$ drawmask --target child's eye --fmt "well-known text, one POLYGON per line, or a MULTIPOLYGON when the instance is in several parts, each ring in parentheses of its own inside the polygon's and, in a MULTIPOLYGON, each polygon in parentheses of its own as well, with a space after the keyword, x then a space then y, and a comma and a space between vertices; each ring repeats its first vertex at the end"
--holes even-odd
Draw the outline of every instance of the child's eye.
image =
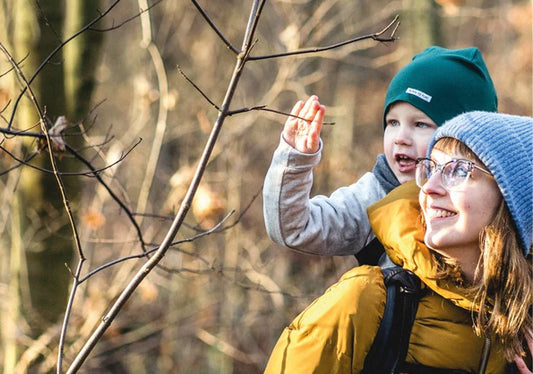
POLYGON ((387 125, 392 126, 399 126, 399 121, 395 120, 388 120, 387 125))
POLYGON ((416 125, 416 127, 422 128, 426 128, 431 127, 431 125, 427 123, 423 122, 417 122, 416 125))

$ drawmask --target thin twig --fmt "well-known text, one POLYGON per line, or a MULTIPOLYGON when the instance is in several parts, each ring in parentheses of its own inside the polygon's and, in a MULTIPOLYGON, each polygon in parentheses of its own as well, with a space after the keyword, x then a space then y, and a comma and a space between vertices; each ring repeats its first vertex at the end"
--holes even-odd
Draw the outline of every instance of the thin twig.
POLYGON ((36 151, 32 153, 29 157, 24 160, 21 160, 14 155, 8 150, 5 147, 1 146, 0 147, 2 150, 16 161, 17 161, 17 164, 7 169, 0 172, 0 176, 2 176, 20 167, 24 166, 28 166, 34 168, 38 170, 42 168, 40 168, 36 167, 29 163, 33 158, 39 154, 40 153, 36 151))
POLYGON ((78 262, 77 268, 74 274, 73 273, 74 280, 65 311, 63 322, 61 326, 61 330, 58 349, 57 370, 58 374, 62 373, 63 352, 66 336, 68 326, 73 306, 75 296, 80 283, 78 280, 79 276, 81 273, 82 267, 85 260, 84 258, 80 258, 78 262))
POLYGON ((145 9, 141 8, 139 10, 136 14, 126 19, 120 23, 106 28, 96 28, 92 27, 88 29, 91 31, 100 32, 106 32, 115 30, 122 27, 128 23, 136 19, 142 15, 142 14, 147 12, 157 5, 163 1, 164 0, 157 0, 152 4, 146 7, 145 9))
MULTIPOLYGON (((257 106, 239 109, 228 112, 228 116, 232 116, 238 114, 247 112, 252 111, 265 111, 283 115, 286 116, 292 117, 309 122, 309 123, 313 121, 312 119, 306 119, 296 115, 274 109, 269 108, 265 105, 261 105, 257 106)), ((334 122, 324 122, 321 124, 326 125, 333 125, 336 123, 334 122)))
POLYGON ((111 197, 123 210, 126 214, 130 221, 133 225, 136 231, 143 251, 147 250, 145 248, 146 245, 139 225, 136 221, 130 209, 121 200, 113 191, 102 178, 97 171, 92 165, 91 163, 86 160, 67 144, 67 150, 72 153, 75 157, 87 166, 92 171, 94 176, 98 181, 106 190, 111 197))
MULTIPOLYGON (((44 173, 55 174, 54 170, 52 170, 34 165, 28 162, 40 153, 40 150, 35 151, 27 158, 23 160, 18 157, 1 145, 0 148, 2 150, 19 164, 0 172, 0 176, 5 174, 21 166, 26 166, 44 173)), ((71 177, 74 176, 94 176, 101 173, 106 170, 113 167, 124 160, 128 155, 140 142, 140 140, 130 148, 127 152, 122 154, 116 161, 100 168, 95 168, 91 165, 91 171, 73 172, 67 172, 57 171, 58 175, 71 177)), ((86 160, 76 151, 69 147, 68 150, 78 159, 83 159, 84 164, 90 165, 90 162, 86 160)))
POLYGON ((372 39, 381 42, 394 42, 396 39, 395 34, 399 25, 399 16, 396 16, 391 23, 390 23, 382 30, 376 33, 357 37, 341 42, 322 47, 309 48, 305 49, 274 54, 258 56, 250 56, 248 60, 253 61, 277 58, 282 57, 293 56, 305 54, 316 53, 338 48, 350 44, 368 39, 372 39), (392 29, 390 37, 382 37, 382 35, 391 29, 392 29))
POLYGON ((8 99, 3 108, 0 109, 0 114, 7 110, 7 109, 11 103, 11 99, 8 99))
POLYGON ((231 44, 220 31, 215 25, 208 15, 198 3, 196 0, 190 0, 200 13, 204 19, 215 32, 227 47, 229 49, 234 53, 239 55, 240 51, 231 44))
MULTIPOLYGON (((87 275, 80 279, 78 283, 83 283, 95 274, 114 265, 128 260, 141 258, 146 257, 159 249, 159 245, 142 253, 125 256, 114 260, 100 266, 91 271, 87 275)), ((234 211, 230 211, 220 222, 218 222, 215 226, 208 230, 198 234, 192 237, 180 240, 172 243, 171 246, 176 246, 185 243, 194 241, 198 239, 213 234, 211 233, 219 232, 219 228, 228 220, 230 216, 234 214, 234 211)))
POLYGON ((10 136, 12 137, 16 137, 20 136, 25 137, 32 137, 40 139, 45 139, 45 135, 43 133, 39 132, 32 132, 25 130, 18 130, 14 129, 11 127, 8 128, 4 127, 0 127, 0 133, 9 138, 10 136))
POLYGON ((192 81, 183 71, 179 65, 177 67, 179 73, 196 89, 207 101, 210 104, 219 111, 220 111, 220 108, 192 81))
MULTIPOLYGON (((6 75, 11 72, 15 70, 15 68, 13 65, 5 72, 0 74, 0 78, 4 77, 6 75)), ((19 66, 23 63, 21 62, 25 61, 28 58, 29 54, 28 52, 20 61, 15 64, 19 66)))

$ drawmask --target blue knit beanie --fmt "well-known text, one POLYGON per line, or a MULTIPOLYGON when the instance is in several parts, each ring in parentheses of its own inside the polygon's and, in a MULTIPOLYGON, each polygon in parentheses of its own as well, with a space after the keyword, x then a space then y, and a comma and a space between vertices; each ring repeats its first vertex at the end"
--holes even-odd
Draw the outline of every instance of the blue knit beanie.
POLYGON ((391 81, 386 94, 383 118, 383 126, 386 127, 385 116, 393 103, 400 101, 407 102, 423 112, 439 126, 448 120, 462 113, 472 111, 483 111, 496 112, 498 103, 495 88, 480 51, 474 47, 454 50, 433 46, 414 56, 411 62, 400 70, 391 81))
POLYGON ((428 155, 438 139, 446 137, 458 139, 471 149, 485 165, 494 177, 513 218, 525 255, 529 253, 532 244, 533 234, 533 118, 520 116, 476 111, 460 115, 447 122, 436 131, 429 145, 428 155))

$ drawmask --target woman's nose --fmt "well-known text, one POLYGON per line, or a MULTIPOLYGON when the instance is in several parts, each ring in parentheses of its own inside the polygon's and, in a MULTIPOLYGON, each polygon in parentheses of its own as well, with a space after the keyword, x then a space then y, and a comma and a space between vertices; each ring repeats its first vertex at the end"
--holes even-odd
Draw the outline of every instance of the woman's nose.
POLYGON ((436 170, 426 181, 424 185, 422 186, 421 190, 426 194, 442 194, 446 193, 446 189, 442 183, 442 173, 440 170, 436 170))

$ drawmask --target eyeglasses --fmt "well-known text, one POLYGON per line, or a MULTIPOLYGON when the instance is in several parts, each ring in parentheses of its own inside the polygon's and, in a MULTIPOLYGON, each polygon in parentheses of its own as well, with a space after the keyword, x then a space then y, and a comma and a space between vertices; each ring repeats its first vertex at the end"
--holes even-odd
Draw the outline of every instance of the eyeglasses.
POLYGON ((428 180, 439 170, 441 173, 441 182, 444 187, 448 189, 459 187, 465 183, 469 178, 474 168, 492 176, 490 172, 478 166, 473 161, 462 159, 454 159, 444 164, 439 164, 429 158, 417 158, 416 163, 416 173, 415 175, 416 183, 419 187, 423 187, 428 180))

